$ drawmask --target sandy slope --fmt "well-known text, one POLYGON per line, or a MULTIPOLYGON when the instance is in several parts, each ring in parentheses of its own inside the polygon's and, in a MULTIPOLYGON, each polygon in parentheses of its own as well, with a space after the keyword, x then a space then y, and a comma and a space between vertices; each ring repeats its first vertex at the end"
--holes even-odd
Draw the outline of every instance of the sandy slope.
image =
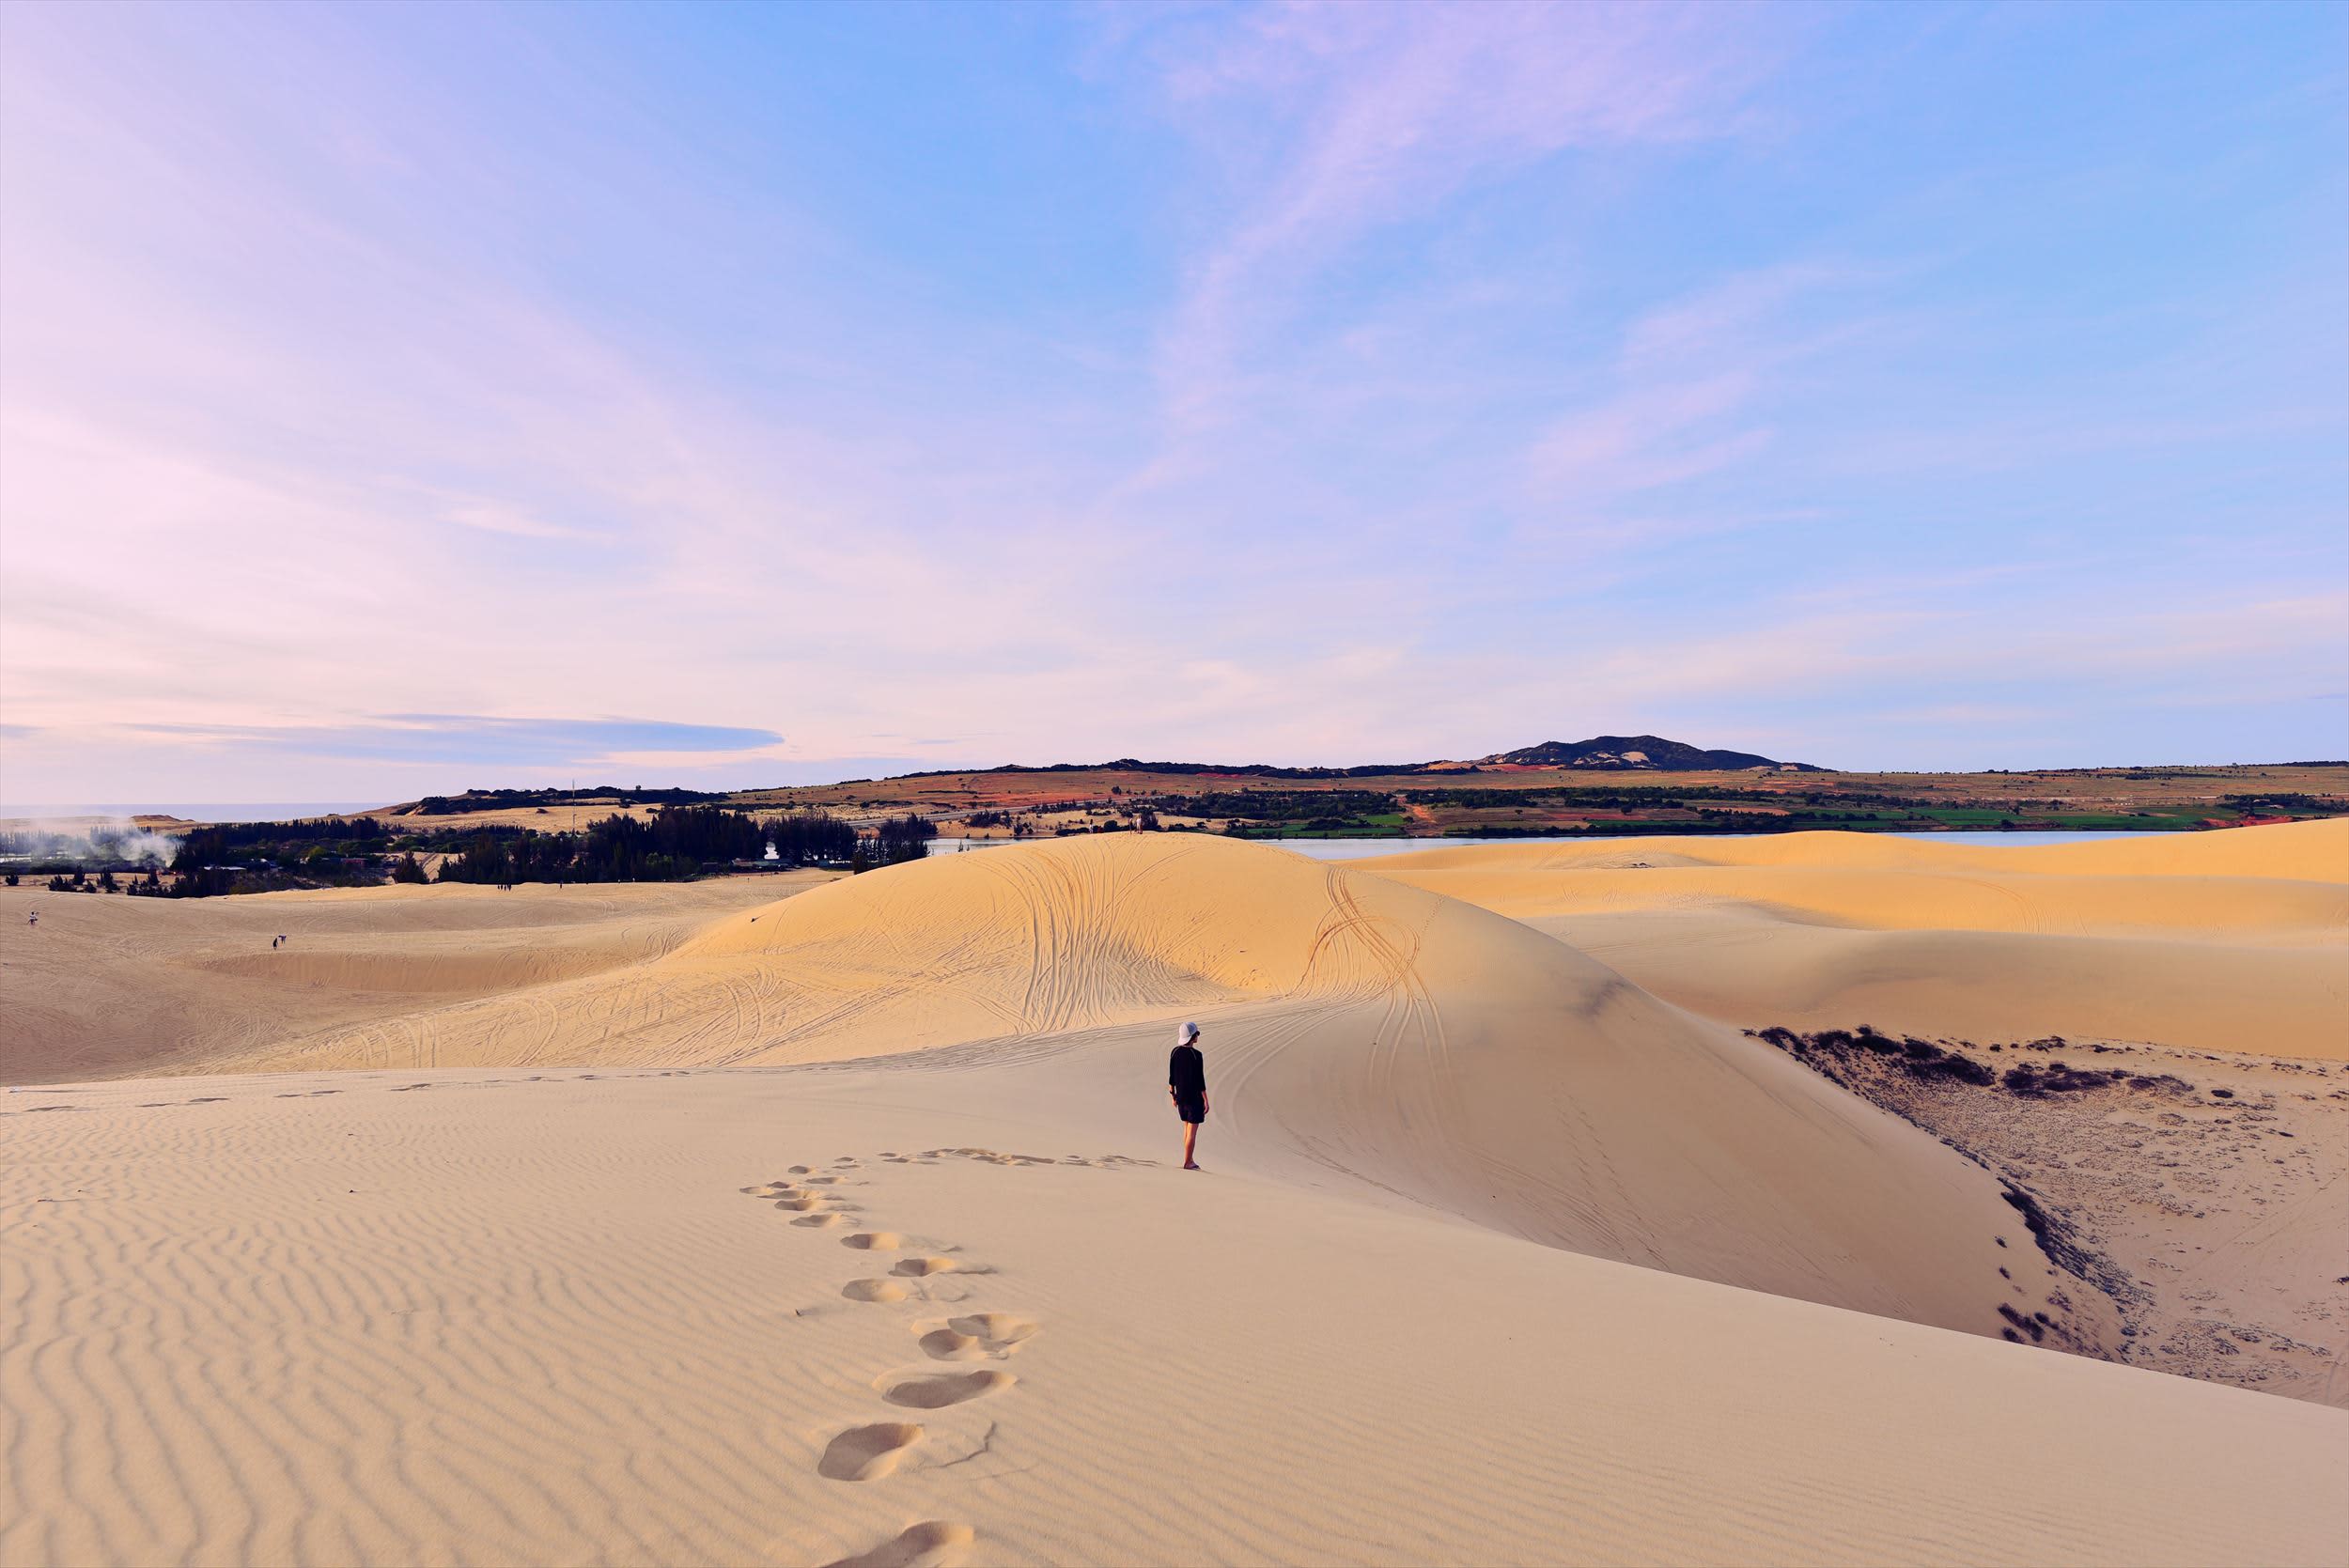
POLYGON ((629 965, 668 952, 726 909, 759 904, 829 878, 815 872, 677 885, 521 886, 509 892, 463 884, 275 893, 200 901, 61 894, 27 888, 0 890, 0 1079, 18 1084, 177 1069, 202 1071, 282 1038, 629 965))
POLYGON ((2349 1045, 2349 820, 2127 841, 2007 848, 1838 833, 1581 845, 1463 846, 1361 862, 1364 869, 1517 918, 1610 964, 1655 994, 1708 1016, 1747 1026, 1847 1027, 1859 1023, 1980 1041, 2062 1035, 2344 1060, 2349 1045))
MULTIPOLYGON (((0 1291, 18 1330, 0 1342, 0 1561, 163 1560, 2341 1560, 2349 1534, 2330 1485, 2349 1464, 2349 1417, 1999 1340, 2005 1324, 2110 1355, 2114 1304, 2042 1250, 1991 1171, 1735 1029, 1688 1011, 1528 923, 1421 885, 1458 864, 1350 871, 1220 838, 1119 834, 952 857, 773 896, 790 882, 503 894, 437 889, 170 905, 44 896, 38 932, 0 914, 0 1070, 21 1084, 94 1068, 275 1073, 26 1089, 0 1102, 0 1291), (1205 1022, 1215 1106, 1203 1176, 1146 1165, 1173 1145, 1162 1073, 1170 1024, 1205 1022)), ((2227 865, 2198 846, 2161 846, 2172 870, 1964 868, 2077 924, 2060 939, 2010 924, 1874 930, 1901 890, 1859 886, 1735 911, 1692 884, 1692 918, 1881 939, 1991 939, 2337 957, 2324 878, 2279 875, 2333 842, 2248 832, 2227 865), (2159 876, 2227 885, 2197 904, 2076 884, 2159 876)), ((1487 900, 1560 898, 1589 867, 1470 866, 1487 900)), ((1987 908, 1943 865, 1882 869, 1921 910, 1987 908)), ((1607 918, 1664 924, 1686 911, 1667 899, 1607 918)))
POLYGON ((1119 1163, 1162 1153, 1164 1137, 1092 1136, 977 1071, 932 1071, 910 1057, 893 1071, 354 1075, 125 1083, 6 1101, 0 1262, 13 1328, 0 1347, 0 1561, 826 1561, 883 1549, 861 1561, 2339 1561, 2349 1544, 2338 1502, 2349 1419, 2318 1407, 1626 1267, 1245 1174, 1119 1163), (910 1155, 953 1147, 1041 1157, 1036 1163, 910 1155))
POLYGON ((848 1060, 990 1039, 1014 1044, 978 1056, 991 1065, 1048 1054, 1037 1094, 1069 1079, 1102 1106, 1129 1101, 1156 1114, 1165 1021, 1191 1013, 1214 1028, 1221 1102, 1243 1155, 1584 1252, 1833 1304, 1995 1335, 2001 1300, 2050 1314, 2059 1334, 2087 1348, 2111 1341, 2110 1313, 2015 1246, 2030 1245, 1994 1178, 1912 1128, 1852 1098, 1766 1048, 1657 1001, 1599 964, 1513 921, 1392 882, 1224 838, 1136 835, 1075 839, 879 871, 727 918, 655 961, 290 1041, 246 1059, 260 1067, 615 1064, 685 1066, 848 1060))

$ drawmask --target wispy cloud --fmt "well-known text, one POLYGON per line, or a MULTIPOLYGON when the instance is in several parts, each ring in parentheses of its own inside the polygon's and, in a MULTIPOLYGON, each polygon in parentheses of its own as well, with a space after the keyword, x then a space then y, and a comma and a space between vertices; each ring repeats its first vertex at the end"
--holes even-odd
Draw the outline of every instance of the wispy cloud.
POLYGON ((406 763, 463 763, 488 767, 511 766, 537 769, 651 754, 698 764, 712 755, 776 754, 786 737, 759 729, 623 719, 582 720, 436 714, 391 714, 349 723, 240 726, 156 722, 123 727, 129 735, 265 756, 334 759, 350 757, 406 763))
POLYGON ((1213 226, 1159 344, 1158 368, 1168 415, 1178 435, 1215 426, 1237 414, 1253 344, 1277 334, 1319 273, 1380 227, 1425 216, 1456 192, 1569 148, 1689 142, 1731 133, 1742 120, 1740 95, 1767 66, 1747 14, 1688 7, 1495 3, 1472 7, 1299 5, 1214 11, 1204 32, 1160 41, 1165 85, 1181 119, 1238 170, 1227 220, 1213 226))
POLYGON ((1564 413, 1535 441, 1528 459, 1532 482, 1549 494, 1573 496, 1586 505, 1707 476, 1758 457, 1770 445, 1775 432, 1769 422, 1774 381, 1800 372, 1805 361, 1850 343, 1865 317, 1835 315, 1826 326, 1795 314, 1801 307, 1869 281, 1865 270, 1813 261, 1743 272, 1653 307, 1626 325, 1606 396, 1564 413))
POLYGON ((2344 175, 2340 12, 2276 12, 2261 30, 2186 11, 2129 39, 2139 70, 2109 71, 2118 12, 1358 4, 1102 8, 907 27, 899 11, 0 7, 0 700, 10 792, 46 799, 351 798, 605 765, 706 781, 1128 753, 1335 761, 1482 752, 1543 734, 1649 730, 1810 756, 1925 755, 1926 725, 1891 741, 1871 713, 2015 711, 2008 740, 2123 755, 2174 731, 2219 747, 2307 753, 2339 715, 2270 705, 2237 722, 2213 693, 2303 691, 2349 660, 2349 623, 2306 586, 2349 574, 2344 175), (680 733, 513 715, 647 715, 680 733))
POLYGON ((512 536, 549 540, 574 540, 594 536, 585 531, 553 523, 521 510, 493 503, 469 503, 449 507, 443 515, 450 521, 466 528, 512 536))

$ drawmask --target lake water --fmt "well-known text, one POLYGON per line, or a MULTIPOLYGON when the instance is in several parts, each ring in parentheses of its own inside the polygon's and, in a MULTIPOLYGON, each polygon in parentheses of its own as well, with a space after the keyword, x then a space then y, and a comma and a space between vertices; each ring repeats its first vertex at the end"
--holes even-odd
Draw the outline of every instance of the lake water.
MULTIPOLYGON (((1646 834, 1604 835, 1579 834, 1537 837, 1346 838, 1264 840, 1317 861, 1341 861, 1477 844, 1582 844, 1597 842, 1632 843, 1669 835, 1646 834)), ((1898 832, 1882 836, 1923 840, 1951 840, 2015 846, 2064 844, 2172 836, 2167 831, 1995 831, 1898 832)), ((931 841, 931 855, 982 850, 1016 841, 942 838, 931 841)), ((1703 834, 1687 836, 1712 838, 1750 838, 1785 836, 1779 834, 1703 834)))

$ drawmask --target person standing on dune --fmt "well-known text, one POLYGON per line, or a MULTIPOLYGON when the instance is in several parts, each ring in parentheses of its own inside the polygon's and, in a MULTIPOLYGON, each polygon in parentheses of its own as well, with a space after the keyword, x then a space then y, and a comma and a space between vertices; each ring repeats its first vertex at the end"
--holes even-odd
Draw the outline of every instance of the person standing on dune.
POLYGON ((1170 1094, 1185 1129, 1183 1170, 1198 1170, 1194 1157, 1197 1133, 1208 1111, 1203 1056, 1195 1044, 1202 1032, 1195 1022, 1185 1022, 1178 1032, 1178 1043, 1170 1056, 1170 1094))

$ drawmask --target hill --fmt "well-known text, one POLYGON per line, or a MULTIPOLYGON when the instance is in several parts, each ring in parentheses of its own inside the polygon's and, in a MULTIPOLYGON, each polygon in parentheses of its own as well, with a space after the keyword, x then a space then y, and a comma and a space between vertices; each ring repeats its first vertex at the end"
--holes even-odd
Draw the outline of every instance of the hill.
MULTIPOLYGON (((1655 736, 1602 736, 1577 742, 1551 741, 1479 757, 1469 763, 1453 760, 1328 766, 1289 767, 1261 763, 1229 764, 1143 760, 1128 756, 1103 763, 1009 764, 984 771, 996 774, 1113 773, 1297 781, 1315 781, 1408 777, 1424 774, 1451 775, 1486 767, 1602 768, 1702 772, 1766 769, 1822 771, 1811 764, 1782 763, 1756 753, 1702 748, 1655 736)), ((952 776, 967 770, 942 769, 898 775, 902 780, 952 776)))
POLYGON ((1824 770, 1811 764, 1781 762, 1755 753, 1726 750, 1709 750, 1651 735, 1631 737, 1601 736, 1576 742, 1550 741, 1477 759, 1480 766, 1692 772, 1764 769, 1816 772, 1824 770))

